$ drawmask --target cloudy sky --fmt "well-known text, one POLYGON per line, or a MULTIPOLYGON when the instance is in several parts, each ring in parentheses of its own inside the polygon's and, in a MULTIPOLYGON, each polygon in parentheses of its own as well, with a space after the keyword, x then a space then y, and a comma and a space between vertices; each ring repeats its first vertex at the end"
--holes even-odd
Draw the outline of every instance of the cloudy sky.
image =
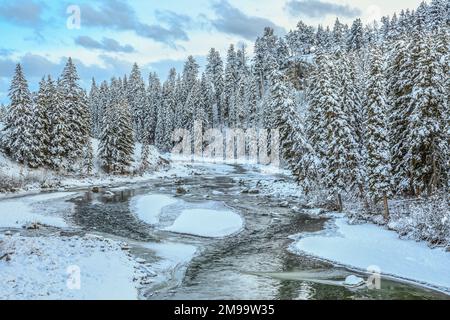
POLYGON ((229 43, 245 43, 251 51, 254 40, 265 26, 272 26, 280 35, 292 29, 300 19, 312 25, 322 24, 331 25, 337 17, 350 24, 355 17, 362 17, 366 23, 405 8, 416 8, 422 0, 194 0, 172 0, 168 1, 146 0, 76 0, 62 1, 24 0, 18 1, 0 0, 0 102, 5 102, 10 80, 16 63, 21 61, 32 89, 36 89, 39 79, 45 74, 56 76, 61 72, 65 59, 70 56, 76 61, 83 85, 87 87, 92 77, 102 80, 128 73, 133 62, 138 62, 145 73, 156 71, 164 79, 171 65, 180 70, 187 55, 194 55, 202 65, 206 54, 212 46, 224 55, 229 43))

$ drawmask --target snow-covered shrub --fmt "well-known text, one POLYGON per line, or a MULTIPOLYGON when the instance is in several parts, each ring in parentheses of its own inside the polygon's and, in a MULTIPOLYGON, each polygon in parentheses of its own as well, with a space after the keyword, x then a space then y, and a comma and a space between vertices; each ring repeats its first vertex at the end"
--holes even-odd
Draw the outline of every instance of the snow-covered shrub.
POLYGON ((392 229, 398 231, 402 236, 413 239, 426 241, 433 245, 440 246, 450 246, 450 221, 449 200, 447 194, 440 194, 426 199, 397 201, 393 203, 391 213, 391 220, 388 225, 392 229))

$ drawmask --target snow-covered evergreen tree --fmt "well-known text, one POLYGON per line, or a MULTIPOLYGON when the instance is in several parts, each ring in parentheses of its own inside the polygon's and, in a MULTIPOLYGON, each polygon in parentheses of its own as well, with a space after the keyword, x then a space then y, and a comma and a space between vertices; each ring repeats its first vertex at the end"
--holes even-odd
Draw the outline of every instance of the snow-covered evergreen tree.
POLYGON ((271 109, 273 109, 275 114, 275 123, 276 127, 279 131, 281 146, 281 151, 283 158, 287 162, 295 177, 306 193, 310 192, 315 186, 317 182, 317 161, 315 153, 308 140, 296 108, 295 101, 293 94, 294 90, 292 86, 288 83, 283 75, 280 71, 274 71, 272 78, 273 84, 271 87, 271 109))
POLYGON ((230 112, 232 112, 233 104, 233 99, 236 90, 238 78, 238 62, 236 52, 233 44, 229 48, 227 56, 227 61, 225 70, 224 83, 224 87, 222 99, 222 113, 221 118, 225 126, 229 126, 231 121, 230 116, 230 112))
POLYGON ((175 69, 171 69, 169 73, 168 79, 164 82, 162 90, 162 102, 161 107, 158 111, 157 123, 156 132, 156 144, 159 149, 164 152, 167 152, 171 150, 173 144, 172 139, 173 132, 176 127, 174 126, 175 110, 177 101, 176 100, 176 79, 177 75, 175 69))
POLYGON ((417 31, 412 39, 411 58, 414 62, 415 68, 413 83, 413 88, 409 102, 411 113, 409 118, 407 142, 408 147, 407 158, 412 173, 411 182, 414 190, 418 195, 424 192, 430 194, 448 184, 447 175, 448 171, 447 160, 449 152, 449 137, 447 129, 448 123, 448 95, 446 95, 442 74, 443 70, 438 58, 439 56, 433 46, 433 39, 417 31))
POLYGON ((303 21, 299 21, 297 25, 295 30, 289 32, 286 38, 288 44, 291 51, 292 55, 302 55, 311 53, 311 49, 314 45, 315 39, 315 31, 313 27, 306 25, 303 21))
POLYGON ((99 89, 94 78, 92 80, 91 88, 89 94, 89 108, 91 116, 91 136, 93 137, 97 137, 98 135, 99 113, 98 107, 99 109, 99 89))
POLYGON ((383 57, 381 50, 376 47, 371 51, 372 61, 370 75, 367 90, 367 140, 366 144, 367 152, 367 175, 369 196, 376 202, 383 198, 385 206, 385 217, 388 218, 389 212, 387 205, 387 198, 389 194, 391 185, 390 180, 390 157, 387 124, 387 113, 386 86, 384 78, 382 61, 383 57))
POLYGON ((206 74, 207 78, 211 85, 213 95, 211 96, 213 97, 212 104, 213 102, 214 121, 213 126, 217 128, 222 121, 221 117, 222 113, 221 103, 222 95, 224 84, 223 74, 224 72, 223 67, 223 63, 221 58, 219 52, 212 48, 209 53, 207 57, 206 74))
POLYGON ((129 172, 134 150, 133 130, 132 123, 132 117, 126 99, 122 95, 119 100, 111 105, 103 116, 102 127, 102 135, 101 133, 98 155, 102 167, 107 173, 118 174, 124 174, 129 172))
POLYGON ((67 114, 67 110, 64 103, 64 97, 61 88, 60 80, 55 84, 49 75, 47 82, 49 101, 51 101, 51 108, 49 108, 50 129, 50 138, 51 166, 54 170, 61 171, 67 171, 67 156, 69 151, 67 147, 68 145, 68 140, 71 139, 69 118, 67 114))
POLYGON ((21 65, 19 63, 16 67, 9 91, 10 105, 6 118, 5 125, 3 129, 2 145, 9 155, 15 160, 26 165, 36 166, 33 145, 35 145, 33 133, 35 124, 34 120, 33 103, 26 78, 23 73, 21 65))
POLYGON ((85 92, 78 83, 79 79, 76 68, 71 58, 69 58, 61 76, 59 84, 59 89, 62 96, 62 100, 61 102, 66 111, 66 115, 68 119, 69 132, 68 133, 69 137, 66 148, 67 150, 68 170, 75 170, 74 164, 83 157, 83 149, 89 139, 90 129, 90 118, 88 106, 88 100, 85 92))
POLYGON ((137 141, 142 141, 144 133, 144 126, 145 110, 148 105, 145 85, 139 66, 135 63, 133 66, 131 73, 127 81, 127 98, 130 109, 132 113, 134 133, 137 141))
POLYGON ((33 137, 32 143, 32 147, 34 158, 30 163, 30 167, 39 167, 50 164, 50 125, 49 108, 51 108, 51 98, 49 95, 47 82, 44 77, 40 82, 36 100, 34 104, 33 115, 33 120, 34 124, 32 133, 33 137))
POLYGON ((361 19, 360 20, 359 18, 354 21, 350 31, 350 35, 348 41, 347 46, 349 50, 355 50, 353 51, 359 50, 363 47, 364 41, 364 34, 363 25, 361 19))
POLYGON ((144 140, 147 144, 151 144, 155 143, 155 139, 157 120, 158 111, 161 106, 161 84, 158 75, 155 73, 151 73, 149 77, 149 85, 147 91, 147 107, 144 114, 144 132, 145 130, 144 140))
POLYGON ((389 135, 393 186, 395 191, 401 193, 411 193, 410 176, 409 166, 406 157, 408 151, 407 138, 409 134, 409 118, 411 112, 409 106, 410 95, 413 87, 411 75, 411 62, 407 45, 404 40, 398 40, 395 44, 394 50, 390 52, 389 67, 387 71, 389 104, 389 135))

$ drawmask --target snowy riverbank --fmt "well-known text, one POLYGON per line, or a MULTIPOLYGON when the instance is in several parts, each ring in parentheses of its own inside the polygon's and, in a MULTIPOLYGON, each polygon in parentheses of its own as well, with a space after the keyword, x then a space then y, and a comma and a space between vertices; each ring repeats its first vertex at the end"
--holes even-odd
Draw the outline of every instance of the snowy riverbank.
MULTIPOLYGON (((129 183, 139 183, 154 178, 175 175, 182 175, 184 170, 188 174, 184 165, 177 165, 171 166, 169 161, 161 155, 154 146, 150 146, 147 160, 148 166, 146 172, 140 172, 140 167, 142 163, 141 153, 142 147, 141 143, 136 143, 134 148, 133 161, 130 167, 130 174, 126 175, 112 175, 104 173, 100 167, 98 159, 94 158, 94 165, 92 173, 89 175, 69 174, 71 173, 63 174, 47 169, 32 169, 11 160, 0 151, 0 198, 36 193, 43 191, 63 191, 69 189, 75 189, 106 185, 123 185, 129 183)), ((98 152, 98 141, 92 138, 92 143, 95 156, 98 152)))
POLYGON ((426 243, 400 239, 397 233, 376 225, 366 223, 354 225, 349 224, 347 218, 342 214, 333 214, 325 230, 315 233, 291 236, 295 241, 290 248, 292 252, 303 255, 304 254, 312 256, 354 269, 365 271, 370 267, 376 266, 383 274, 406 280, 412 281, 450 293, 450 253, 441 248, 430 248, 426 243))
POLYGON ((148 276, 143 270, 144 266, 140 264, 126 251, 121 243, 100 237, 90 236, 79 237, 51 236, 24 237, 17 234, 13 235, 0 235, 0 252, 5 254, 0 259, 0 299, 36 299, 40 300, 51 299, 63 300, 70 299, 115 299, 138 299, 138 283, 145 283, 148 276))

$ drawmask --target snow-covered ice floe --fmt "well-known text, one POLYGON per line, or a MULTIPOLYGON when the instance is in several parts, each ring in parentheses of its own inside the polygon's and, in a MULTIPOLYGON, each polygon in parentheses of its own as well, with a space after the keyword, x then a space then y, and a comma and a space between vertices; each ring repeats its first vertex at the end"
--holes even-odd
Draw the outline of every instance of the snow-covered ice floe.
POLYGON ((176 233, 193 235, 202 237, 219 238, 229 236, 238 232, 243 228, 244 222, 242 217, 237 213, 231 210, 220 203, 212 201, 193 204, 168 195, 160 194, 139 195, 132 199, 130 206, 137 218, 162 230, 176 233), (161 225, 161 220, 166 221, 161 225))
POLYGON ((47 213, 45 206, 37 205, 47 201, 51 201, 63 199, 76 195, 76 192, 58 192, 54 193, 42 194, 5 200, 0 201, 0 228, 19 228, 29 223, 37 223, 57 227, 66 227, 67 225, 63 218, 63 217, 47 213))
POLYGON ((450 252, 446 252, 443 248, 429 248, 426 243, 400 239, 397 233, 372 224, 366 224, 350 225, 345 217, 341 215, 334 215, 334 219, 329 222, 326 230, 301 236, 297 235, 290 237, 296 241, 291 245, 290 250, 295 253, 309 255, 345 266, 365 271, 370 267, 378 267, 383 274, 419 283, 445 291, 450 293, 450 252))
POLYGON ((183 210, 172 226, 165 228, 165 230, 178 233, 188 234, 206 237, 223 237, 231 235, 241 230, 243 226, 243 221, 240 215, 230 210, 224 210, 202 209, 197 208, 195 209, 189 209, 183 210))
POLYGON ((138 291, 135 281, 139 276, 139 265, 127 252, 122 250, 120 243, 110 240, 94 236, 78 237, 24 237, 17 235, 10 236, 0 235, 0 256, 7 254, 0 261, 0 299, 55 299, 59 300, 74 299, 78 300, 93 299, 97 300, 110 299, 138 299, 138 291))
POLYGON ((167 207, 176 203, 178 200, 170 196, 161 194, 152 194, 146 195, 138 196, 132 199, 131 204, 132 209, 136 214, 138 218, 148 224, 155 225, 159 223, 159 217, 163 208, 167 207))

